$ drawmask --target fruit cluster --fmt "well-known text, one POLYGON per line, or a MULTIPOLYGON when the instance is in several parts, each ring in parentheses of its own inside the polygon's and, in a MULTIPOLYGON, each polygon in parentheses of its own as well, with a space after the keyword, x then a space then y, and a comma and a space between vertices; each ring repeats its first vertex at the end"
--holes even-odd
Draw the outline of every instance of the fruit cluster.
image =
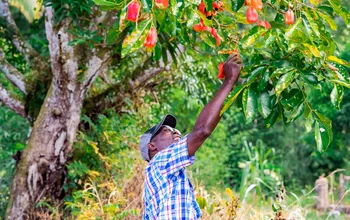
POLYGON ((216 41, 216 45, 219 46, 221 42, 219 37, 217 33, 215 28, 214 27, 212 28, 209 27, 204 25, 204 23, 202 19, 200 19, 200 23, 193 26, 193 30, 197 32, 207 31, 212 34, 212 35, 215 39, 216 41))
POLYGON ((223 2, 221 1, 217 2, 213 2, 212 5, 212 9, 213 9, 212 11, 208 11, 205 6, 205 3, 202 1, 198 7, 198 9, 206 18, 210 19, 214 16, 215 16, 217 11, 221 11, 220 12, 224 10, 223 6, 223 2))
MULTIPOLYGON (((251 24, 255 23, 257 22, 259 18, 258 13, 257 11, 262 10, 263 6, 262 4, 262 0, 245 0, 244 5, 249 7, 248 8, 246 11, 246 18, 248 23, 251 24)), ((294 12, 291 10, 292 6, 293 5, 289 4, 287 12, 285 14, 284 18, 285 24, 289 25, 294 24, 294 12)), ((266 21, 262 21, 261 19, 258 23, 258 26, 262 26, 266 28, 267 29, 271 28, 271 25, 266 21)))
MULTIPOLYGON (((213 2, 212 5, 213 10, 212 11, 208 11, 205 6, 204 2, 202 1, 198 7, 198 9, 206 18, 210 19, 214 16, 215 16, 217 11, 221 11, 220 12, 224 10, 222 1, 217 2, 213 2)), ((210 28, 210 27, 204 25, 204 23, 202 19, 200 19, 200 23, 193 26, 193 30, 197 32, 207 31, 215 38, 216 42, 216 46, 219 46, 221 42, 220 38, 217 33, 215 28, 214 27, 210 28)))
MULTIPOLYGON (((263 6, 262 4, 262 0, 245 0, 243 5, 248 6, 248 7, 246 11, 246 18, 248 23, 251 24, 258 22, 257 26, 261 26, 266 29, 270 29, 271 27, 270 23, 268 21, 260 20, 259 21, 259 16, 257 11, 262 10, 263 6)), ((294 12, 291 10, 292 6, 293 5, 289 4, 288 9, 285 14, 284 17, 285 24, 289 25, 294 24, 295 20, 294 16, 294 12)), ((223 65, 224 67, 224 62, 221 62, 218 66, 218 76, 216 76, 220 79, 224 79, 224 70, 223 65)))
MULTIPOLYGON (((271 28, 270 22, 259 19, 258 11, 263 9, 263 5, 262 0, 245 0, 243 5, 248 6, 246 13, 246 18, 248 23, 251 24, 258 22, 257 25, 265 28, 266 30, 271 28)), ((207 19, 211 19, 215 16, 217 12, 222 12, 224 9, 224 3, 220 0, 217 2, 212 2, 212 11, 208 11, 203 0, 198 7, 199 12, 207 18, 207 19)), ((128 4, 127 11, 127 15, 126 19, 132 22, 137 22, 140 14, 141 5, 139 0, 133 0, 128 4)), ((205 25, 203 19, 200 19, 200 23, 194 25, 193 28, 194 31, 199 32, 207 31, 215 38, 216 42, 216 46, 220 46, 221 42, 219 35, 214 27, 209 27, 205 25)), ((148 49, 152 49, 155 47, 157 40, 157 34, 156 29, 153 25, 149 31, 143 45, 148 49)), ((294 13, 292 9, 292 5, 288 4, 288 9, 285 14, 284 17, 285 24, 289 25, 294 24, 295 20, 294 13)), ((155 0, 155 4, 158 9, 166 9, 169 5, 169 0, 155 0)), ((223 62, 218 65, 219 73, 217 78, 224 78, 223 62)))
MULTIPOLYGON (((134 0, 130 2, 127 8, 127 14, 126 19, 132 22, 137 22, 140 13, 141 5, 138 0, 134 0)), ((153 49, 155 47, 157 40, 157 33, 155 27, 152 26, 148 33, 143 45, 147 48, 149 49, 153 49)), ((168 6, 169 4, 169 0, 155 0, 155 4, 157 8, 165 10, 168 6)))

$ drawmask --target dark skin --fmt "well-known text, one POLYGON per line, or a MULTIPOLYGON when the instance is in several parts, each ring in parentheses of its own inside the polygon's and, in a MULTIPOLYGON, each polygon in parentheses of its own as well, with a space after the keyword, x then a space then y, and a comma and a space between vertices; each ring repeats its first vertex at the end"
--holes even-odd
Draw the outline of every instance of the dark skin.
MULTIPOLYGON (((232 88, 238 79, 242 65, 242 61, 238 53, 235 52, 229 56, 224 65, 225 80, 215 95, 211 100, 202 110, 197 119, 193 129, 189 134, 187 138, 188 150, 189 156, 193 156, 200 147, 204 142, 211 134, 217 125, 221 118, 220 113, 226 98, 232 89, 232 88)), ((162 127, 160 132, 154 137, 148 145, 149 153, 151 159, 157 153, 162 150, 166 148, 172 144, 178 142, 180 138, 180 134, 177 130, 172 132, 165 127, 162 127)))

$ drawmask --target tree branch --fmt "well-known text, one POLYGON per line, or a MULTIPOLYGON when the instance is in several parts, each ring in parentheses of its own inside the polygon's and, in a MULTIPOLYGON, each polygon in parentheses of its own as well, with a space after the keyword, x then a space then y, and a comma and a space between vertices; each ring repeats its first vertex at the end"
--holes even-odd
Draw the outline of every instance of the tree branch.
POLYGON ((130 80, 127 78, 109 88, 102 93, 89 99, 85 101, 84 107, 86 110, 87 114, 102 114, 106 108, 119 107, 123 105, 125 98, 128 94, 130 95, 134 93, 148 82, 150 79, 164 71, 168 69, 167 67, 155 67, 139 72, 138 77, 134 80, 130 80))
POLYGON ((6 89, 1 86, 0 87, 0 101, 6 106, 24 118, 26 118, 26 115, 25 108, 22 102, 9 93, 6 89))
MULTIPOLYGON (((152 62, 147 63, 140 68, 137 68, 133 73, 133 79, 127 78, 118 83, 113 85, 100 94, 93 97, 85 101, 84 106, 87 113, 91 115, 96 114, 102 114, 105 109, 114 107, 119 108, 124 105, 124 101, 127 94, 131 95, 136 93, 140 89, 146 86, 149 81, 157 75, 165 71, 169 71, 173 60, 171 55, 169 51, 167 51, 167 58, 168 62, 166 65, 162 60, 158 62, 156 67, 152 66, 152 62)), ((180 53, 184 52, 184 48, 181 44, 178 48, 180 53)))
POLYGON ((29 65, 40 73, 43 71, 49 72, 50 69, 48 64, 45 61, 44 63, 42 58, 27 41, 24 40, 13 18, 9 8, 9 4, 7 0, 0 0, 0 17, 4 18, 6 22, 7 30, 9 34, 13 44, 20 53, 22 53, 29 65))
POLYGON ((2 49, 0 49, 0 71, 2 71, 5 75, 8 80, 14 85, 20 89, 24 94, 27 94, 26 87, 23 75, 13 66, 5 59, 4 53, 2 49))
POLYGON ((89 61, 87 65, 88 67, 87 73, 84 81, 82 87, 81 97, 84 97, 86 93, 89 89, 92 84, 98 75, 105 71, 106 67, 110 60, 109 53, 110 52, 105 52, 102 58, 98 57, 96 54, 98 49, 95 48, 93 51, 93 55, 92 57, 89 61))
MULTIPOLYGON (((89 60, 87 64, 88 70, 87 68, 87 73, 84 78, 82 93, 83 97, 84 96, 98 75, 102 76, 104 80, 108 81, 107 77, 103 74, 106 72, 106 68, 111 60, 110 53, 112 49, 101 46, 103 47, 95 47, 92 51, 92 56, 89 60)), ((116 20, 116 16, 115 15, 116 11, 112 10, 107 12, 103 11, 101 13, 99 6, 95 5, 92 9, 94 15, 91 20, 89 30, 94 31, 100 31, 101 36, 106 36, 108 32, 108 28, 99 28, 99 24, 103 24, 107 27, 113 25, 116 20)))

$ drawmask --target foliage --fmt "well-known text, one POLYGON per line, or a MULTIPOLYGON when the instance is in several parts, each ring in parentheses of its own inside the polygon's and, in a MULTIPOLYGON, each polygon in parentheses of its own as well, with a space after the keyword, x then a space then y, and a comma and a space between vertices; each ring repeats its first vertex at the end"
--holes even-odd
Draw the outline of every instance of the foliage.
POLYGON ((195 194, 196 200, 201 208, 202 214, 202 219, 236 219, 238 210, 240 208, 239 204, 239 200, 234 194, 232 190, 228 188, 225 189, 225 194, 222 195, 218 193, 210 194, 206 191, 205 187, 198 185, 196 188, 195 194))
MULTIPOLYGON (((29 123, 25 120, 1 104, 0 105, 0 191, 3 193, 0 193, 0 218, 5 215, 5 213, 9 199, 11 182, 14 172, 16 161, 12 157, 16 155, 17 152, 24 149, 29 129, 29 123)), ((27 69, 28 67, 23 58, 14 48, 9 41, 5 37, 5 29, 0 26, 0 48, 3 50, 6 57, 15 67, 22 71, 27 69)), ((13 85, 6 80, 4 74, 0 74, 0 84, 6 88, 8 88, 11 93, 17 96, 23 95, 17 91, 13 85)))
MULTIPOLYGON (((75 37, 68 45, 107 46, 114 48, 114 60, 108 74, 113 82, 119 82, 125 79, 133 79, 133 72, 144 65, 155 64, 162 59, 166 63, 169 55, 175 59, 172 69, 154 77, 152 88, 149 92, 139 91, 134 95, 139 98, 124 97, 126 102, 120 115, 112 109, 105 114, 90 118, 84 112, 71 161, 67 166, 69 179, 66 183, 65 217, 84 218, 95 216, 102 218, 122 218, 141 214, 138 206, 129 205, 130 199, 139 196, 124 192, 124 185, 133 176, 142 173, 142 166, 134 158, 139 158, 138 147, 139 135, 154 122, 158 121, 167 112, 177 115, 180 130, 185 134, 190 132, 201 108, 212 96, 220 84, 215 78, 217 64, 225 60, 227 53, 237 48, 244 60, 243 79, 232 92, 226 103, 222 121, 202 148, 196 153, 197 161, 191 169, 191 176, 202 182, 210 192, 215 191, 213 198, 208 197, 202 185, 196 188, 197 201, 208 218, 213 217, 253 216, 259 218, 268 216, 272 218, 278 211, 270 209, 273 202, 267 200, 275 195, 275 190, 282 180, 287 187, 299 192, 306 185, 311 185, 319 175, 344 166, 349 173, 349 111, 349 62, 349 43, 345 37, 350 16, 339 0, 311 1, 297 1, 293 8, 297 17, 294 25, 286 26, 282 20, 288 3, 284 1, 266 1, 259 16, 271 22, 272 28, 268 30, 254 25, 246 25, 243 1, 224 1, 225 11, 219 12, 210 21, 197 11, 198 1, 170 0, 170 7, 165 10, 157 9, 152 1, 144 0, 141 14, 136 24, 125 20, 128 1, 116 1, 94 0, 102 7, 95 11, 92 0, 81 1, 61 0, 44 2, 56 8, 55 18, 57 22, 69 16, 73 22, 71 30, 75 37), (107 11, 115 10, 117 20, 108 31, 107 38, 102 37, 101 32, 106 27, 91 23, 90 14, 102 12, 98 10, 107 11), (219 47, 208 32, 197 33, 192 30, 193 26, 202 18, 206 26, 215 27, 222 42, 219 47), (157 27, 158 41, 151 54, 141 46, 151 26, 157 27), (227 190, 227 198, 220 192, 229 187, 240 193, 241 207, 237 214, 238 202, 232 191, 227 190), (186 53, 175 55, 175 48, 182 44, 186 47, 186 53), (261 201, 261 211, 251 211, 256 200, 261 201), (85 28, 91 24, 98 26, 96 32, 85 28)), ((0 216, 4 215, 15 163, 10 156, 24 148, 29 125, 6 109, 0 107, 0 122, 6 121, 0 128, 0 191, 0 216)), ((12 7, 23 34, 40 54, 47 58, 48 50, 44 30, 44 17, 29 24, 12 7)), ((6 30, 0 27, 0 46, 5 51, 6 59, 19 70, 31 78, 29 66, 10 44, 10 40, 4 36, 6 30)), ((320 217, 318 213, 308 213, 307 205, 314 201, 307 200, 306 205, 290 206, 283 210, 294 216, 320 217)), ((51 217, 63 216, 62 206, 56 209, 51 201, 43 201, 37 207, 47 207, 51 217)), ((88 95, 93 96, 102 92, 109 85, 98 78, 88 95)), ((0 73, 0 83, 14 93, 20 95, 6 80, 0 73)), ((34 107, 40 108, 42 101, 37 101, 34 107)), ((287 192, 288 198, 299 198, 287 192)), ((42 93, 34 97, 43 100, 42 93)), ((211 7, 211 1, 206 0, 205 4, 211 7)))
MULTIPOLYGON (((303 115, 314 130, 318 150, 323 151, 329 146, 333 139, 331 121, 311 105, 305 91, 310 87, 317 86, 323 88, 325 83, 334 85, 335 90, 331 95, 333 104, 338 105, 342 99, 343 87, 350 88, 349 75, 344 66, 349 66, 348 62, 335 56, 338 51, 336 43, 331 36, 331 32, 337 29, 337 24, 332 16, 336 14, 342 17, 343 21, 348 24, 349 14, 345 8, 341 6, 340 1, 329 0, 311 4, 300 2, 294 2, 293 10, 297 16, 295 24, 288 26, 284 25, 283 15, 289 3, 281 1, 274 1, 265 3, 260 15, 271 21, 272 29, 265 29, 259 26, 247 25, 244 15, 245 8, 241 1, 237 2, 223 1, 225 10, 211 19, 206 17, 197 10, 198 2, 187 1, 183 2, 170 1, 170 6, 166 10, 156 9, 152 2, 144 1, 139 21, 137 24, 124 20, 127 12, 127 2, 95 1, 95 3, 110 10, 122 8, 115 32, 128 30, 129 35, 125 38, 120 52, 122 57, 141 48, 151 26, 156 27, 159 35, 165 34, 178 43, 185 45, 190 49, 203 52, 215 62, 219 63, 225 58, 227 51, 238 49, 243 57, 245 65, 242 76, 245 80, 245 84, 237 87, 232 93, 226 105, 225 110, 237 99, 243 110, 247 123, 251 122, 260 113, 264 119, 266 126, 271 127, 278 119, 287 124, 303 115), (200 20, 203 20, 204 25, 217 29, 219 38, 224 39, 220 46, 215 46, 210 36, 203 32, 198 37, 191 27, 200 20)), ((159 54, 167 55, 161 52, 162 47, 155 47, 153 55, 156 60, 160 58, 159 54)), ((212 1, 204 1, 209 11, 212 1)))
POLYGON ((136 215, 140 211, 135 209, 130 208, 128 199, 123 190, 125 183, 137 172, 141 172, 136 168, 135 158, 138 157, 138 151, 134 150, 138 148, 138 136, 149 122, 141 115, 148 115, 147 111, 128 114, 118 117, 114 111, 109 111, 107 115, 99 115, 97 121, 93 122, 87 116, 83 116, 82 120, 85 126, 80 133, 74 146, 75 150, 73 161, 68 164, 68 180, 65 188, 67 193, 72 195, 65 198, 66 209, 77 219, 85 219, 93 216, 105 219, 110 219, 114 218, 121 219, 129 215, 136 215))
POLYGON ((83 189, 74 192, 72 196, 72 201, 66 201, 66 208, 70 210, 72 216, 76 219, 89 219, 93 218, 108 219, 123 219, 130 215, 139 215, 139 211, 132 209, 128 209, 128 204, 122 193, 121 188, 116 184, 112 181, 109 181, 106 179, 98 184, 93 180, 89 179, 84 185, 83 189))
POLYGON ((29 126, 27 122, 10 110, 0 105, 0 119, 1 123, 0 130, 0 192, 0 217, 4 216, 7 206, 9 198, 10 192, 11 181, 14 174, 14 170, 16 163, 12 157, 19 151, 24 149, 25 145, 26 137, 28 132, 29 126))

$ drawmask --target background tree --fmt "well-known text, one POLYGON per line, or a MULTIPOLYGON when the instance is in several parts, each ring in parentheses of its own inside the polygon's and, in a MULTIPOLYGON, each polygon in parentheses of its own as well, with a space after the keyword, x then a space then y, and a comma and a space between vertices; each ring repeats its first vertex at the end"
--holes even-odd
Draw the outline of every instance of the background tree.
MULTIPOLYGON (((0 5, 1 24, 5 31, 6 44, 10 41, 22 60, 19 64, 11 62, 11 53, 0 51, 0 69, 15 88, 10 85, 1 85, 0 90, 0 101, 21 116, 27 119, 31 126, 26 148, 19 154, 8 211, 8 219, 17 219, 26 218, 33 205, 46 196, 60 201, 64 196, 63 185, 67 177, 66 164, 72 153, 72 148, 81 119, 82 112, 95 121, 98 114, 106 114, 105 109, 112 108, 119 112, 123 112, 123 107, 130 99, 136 101, 143 97, 142 91, 151 91, 157 85, 163 85, 172 80, 171 76, 163 80, 155 76, 170 68, 173 61, 175 67, 182 64, 178 60, 185 47, 189 55, 197 52, 203 54, 202 59, 210 60, 211 70, 233 50, 239 50, 245 62, 245 67, 242 72, 243 83, 234 89, 224 111, 236 100, 236 104, 242 107, 247 123, 253 121, 259 113, 269 128, 279 119, 287 124, 304 114, 308 128, 313 127, 319 151, 325 150, 333 140, 331 121, 313 107, 308 99, 306 89, 310 86, 323 87, 332 83, 333 89, 331 95, 333 104, 338 108, 343 96, 343 87, 349 87, 349 76, 344 66, 348 66, 347 62, 336 57, 337 46, 329 33, 337 28, 332 16, 340 15, 347 26, 350 14, 336 1, 310 2, 313 3, 295 2, 293 6, 285 2, 267 2, 250 10, 258 10, 257 15, 271 22, 271 29, 266 23, 258 25, 248 15, 248 20, 253 25, 248 25, 242 1, 231 1, 217 2, 215 6, 212 1, 204 1, 197 11, 199 2, 183 1, 157 2, 147 1, 141 2, 111 1, 45 1, 43 12, 45 17, 37 22, 37 27, 45 27, 46 40, 41 38, 41 47, 28 42, 28 38, 17 26, 7 1, 1 0, 0 5), (287 10, 293 10, 296 16, 287 22, 290 26, 285 25, 284 15, 287 10), (157 40, 153 39, 156 31, 157 40), (140 50, 144 45, 147 50, 140 50)), ((80 129, 89 129, 88 124, 82 123, 80 129)))

